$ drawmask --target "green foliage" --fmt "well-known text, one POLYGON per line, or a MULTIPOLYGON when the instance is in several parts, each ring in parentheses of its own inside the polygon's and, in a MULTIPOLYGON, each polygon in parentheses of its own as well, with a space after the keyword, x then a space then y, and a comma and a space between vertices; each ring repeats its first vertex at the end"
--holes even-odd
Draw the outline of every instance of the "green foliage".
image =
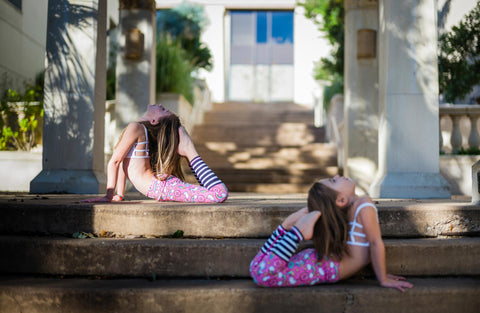
POLYGON ((183 238, 184 234, 183 230, 177 230, 172 236, 172 238, 183 238))
POLYGON ((440 36, 439 41, 439 77, 440 93, 443 93, 446 101, 451 102, 465 98, 472 90, 474 86, 480 84, 480 2, 478 2, 474 9, 467 14, 458 26, 454 26, 450 32, 440 36))
POLYGON ((212 56, 208 47, 200 41, 201 32, 208 22, 202 6, 200 5, 183 2, 182 4, 170 10, 157 11, 157 33, 156 78, 157 82, 156 91, 161 93, 164 92, 169 92, 181 94, 192 104, 194 101, 194 92, 193 94, 194 82, 191 74, 201 68, 208 70, 212 69, 212 56))
POLYGON ((95 238, 95 235, 91 234, 93 233, 80 232, 76 232, 72 234, 72 237, 76 239, 91 239, 95 238))
POLYGON ((169 92, 181 94, 192 104, 194 99, 193 88, 193 80, 191 75, 193 67, 187 59, 185 50, 182 49, 178 43, 176 43, 166 36, 161 36, 157 42, 156 57, 156 91, 161 93, 164 92, 169 92))
POLYGON ((335 95, 339 94, 343 94, 344 86, 344 84, 343 79, 337 76, 330 84, 324 87, 323 96, 323 106, 325 110, 326 111, 331 100, 335 95))
POLYGON ((208 23, 207 18, 201 5, 184 2, 182 4, 170 10, 162 10, 157 13, 157 20, 158 40, 167 35, 175 42, 179 43, 182 48, 186 52, 186 56, 193 65, 194 70, 200 68, 210 70, 212 66, 212 58, 210 50, 205 44, 200 41, 201 32, 208 23))
POLYGON ((332 83, 324 89, 324 104, 328 104, 333 96, 337 93, 343 94, 344 78, 344 26, 345 22, 344 17, 344 9, 343 0, 305 0, 298 4, 305 8, 305 16, 313 21, 325 35, 332 47, 330 56, 323 58, 316 64, 315 73, 315 79, 329 81, 332 83))
POLYGON ((116 33, 119 31, 113 28, 107 32, 109 37, 107 40, 108 49, 107 62, 107 70, 106 75, 107 79, 106 86, 106 100, 114 100, 116 96, 116 71, 117 61, 118 43, 116 39, 116 33))
POLYGON ((466 149, 462 147, 461 147, 459 151, 455 154, 462 155, 480 155, 480 149, 477 147, 470 147, 466 149))
POLYGON ((25 92, 22 94, 12 89, 8 89, 4 91, 1 97, 0 102, 0 150, 21 150, 28 151, 36 145, 36 138, 41 138, 41 131, 40 127, 43 116, 43 75, 38 75, 36 81, 35 85, 26 84, 25 88, 25 92))

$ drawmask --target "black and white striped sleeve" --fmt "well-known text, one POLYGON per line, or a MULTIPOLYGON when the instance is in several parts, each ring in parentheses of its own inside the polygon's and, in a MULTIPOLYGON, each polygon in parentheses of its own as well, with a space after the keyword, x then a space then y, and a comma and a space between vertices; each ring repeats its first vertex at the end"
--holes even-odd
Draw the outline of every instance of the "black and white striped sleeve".
POLYGON ((286 232, 286 230, 280 225, 279 225, 262 247, 261 250, 264 254, 268 253, 278 240, 280 240, 282 237, 286 232))
POLYGON ((284 235, 281 239, 277 241, 271 249, 273 253, 288 263, 289 260, 296 251, 300 242, 304 239, 300 231, 295 227, 294 227, 284 235))
POLYGON ((223 183, 215 174, 206 164, 200 156, 196 156, 190 163, 190 166, 195 177, 200 185, 208 189, 218 184, 223 183))

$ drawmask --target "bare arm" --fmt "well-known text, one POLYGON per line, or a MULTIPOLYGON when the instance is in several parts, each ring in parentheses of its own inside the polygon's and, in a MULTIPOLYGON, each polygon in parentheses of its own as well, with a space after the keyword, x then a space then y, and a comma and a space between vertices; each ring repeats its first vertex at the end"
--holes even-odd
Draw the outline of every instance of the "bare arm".
POLYGON ((114 195, 120 168, 123 160, 135 142, 137 142, 139 135, 144 132, 139 123, 130 123, 127 127, 120 141, 116 147, 109 162, 107 166, 107 188, 106 195, 102 197, 97 198, 93 198, 82 201, 84 202, 111 202, 114 195))
POLYGON ((126 181, 126 174, 123 167, 123 160, 118 169, 118 173, 116 187, 116 195, 113 196, 112 201, 122 201, 124 200, 126 181))
POLYGON ((412 288, 413 285, 405 281, 403 277, 391 275, 387 274, 386 269, 385 247, 381 235, 380 227, 378 223, 376 210, 372 207, 368 206, 361 210, 359 215, 364 226, 364 231, 370 244, 370 251, 372 266, 378 280, 383 287, 388 287, 395 288, 403 292, 405 288, 412 288))
POLYGON ((198 156, 198 154, 195 147, 193 142, 190 136, 186 130, 182 125, 179 129, 179 137, 180 137, 178 149, 178 153, 182 156, 186 157, 190 163, 194 158, 198 156))

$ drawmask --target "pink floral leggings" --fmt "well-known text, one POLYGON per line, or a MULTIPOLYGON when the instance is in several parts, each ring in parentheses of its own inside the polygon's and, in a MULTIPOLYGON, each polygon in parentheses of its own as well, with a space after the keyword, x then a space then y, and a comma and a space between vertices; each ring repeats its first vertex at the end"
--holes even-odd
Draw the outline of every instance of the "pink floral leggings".
POLYGON ((335 282, 339 280, 338 271, 339 264, 326 257, 319 259, 317 252, 313 249, 306 249, 296 254, 293 254, 299 243, 303 238, 298 238, 295 231, 286 232, 283 227, 279 226, 252 261, 250 265, 250 274, 256 284, 263 287, 282 287, 301 286, 335 282))
POLYGON ((223 183, 216 184, 208 189, 205 187, 184 182, 175 176, 172 175, 164 180, 160 180, 153 176, 147 195, 147 197, 162 201, 190 202, 195 203, 218 203, 223 202, 227 199, 228 195, 227 189, 223 183))

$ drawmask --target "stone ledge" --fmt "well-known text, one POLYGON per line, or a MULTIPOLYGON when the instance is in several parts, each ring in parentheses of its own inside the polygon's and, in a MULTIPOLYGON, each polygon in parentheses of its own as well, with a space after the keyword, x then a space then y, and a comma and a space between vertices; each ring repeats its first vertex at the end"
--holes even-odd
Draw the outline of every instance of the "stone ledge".
POLYGON ((403 293, 396 290, 380 287, 374 280, 350 280, 334 284, 309 287, 283 288, 259 288, 250 280, 160 280, 151 282, 146 280, 103 280, 6 277, 0 279, 0 313, 23 312, 53 313, 68 312, 75 313, 104 312, 128 313, 159 312, 233 313, 328 312, 370 312, 449 313, 454 312, 477 313, 480 306, 480 280, 476 278, 410 278, 415 287, 403 293))
MULTIPOLYGON (((78 239, 20 236, 0 236, 0 250, 10 257, 0 259, 0 272, 12 274, 27 274, 32 273, 54 275, 80 276, 133 277, 195 277, 199 278, 218 277, 249 277, 249 264, 264 243, 265 239, 219 239, 215 240, 201 239, 78 239)), ((456 239, 421 239, 385 240, 387 263, 387 270, 398 275, 419 276, 480 275, 480 238, 458 238, 456 239)), ((373 276, 370 270, 366 269, 363 274, 373 276)), ((303 247, 311 247, 311 243, 306 242, 303 247)))
MULTIPOLYGON (((0 203, 2 218, 0 222, 0 234, 38 233, 43 234, 64 234, 71 235, 76 232, 81 231, 97 234, 105 232, 121 237, 130 235, 143 236, 168 236, 181 229, 187 237, 242 237, 265 238, 269 236, 275 227, 281 223, 285 217, 306 205, 306 194, 266 194, 232 193, 227 201, 221 204, 187 204, 146 200, 141 196, 136 196, 131 200, 120 203, 96 204, 80 203, 80 200, 93 195, 0 195, 0 203)), ((462 200, 376 200, 379 211, 379 218, 383 237, 426 237, 471 235, 480 233, 480 206, 471 205, 466 198, 462 200)))

